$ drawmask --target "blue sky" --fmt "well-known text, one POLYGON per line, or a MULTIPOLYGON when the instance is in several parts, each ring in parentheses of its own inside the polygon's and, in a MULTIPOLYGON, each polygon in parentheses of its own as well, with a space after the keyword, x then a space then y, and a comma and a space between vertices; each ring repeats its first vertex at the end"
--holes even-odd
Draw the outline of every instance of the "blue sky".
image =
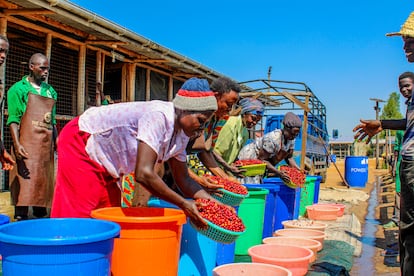
MULTIPOLYGON (((148 1, 126 0, 121 1, 99 0, 74 0, 72 2, 182 55, 186 56, 238 81, 267 78, 268 67, 272 66, 271 78, 277 80, 305 82, 327 107, 328 129, 331 135, 333 129, 339 129, 339 136, 353 136, 352 129, 358 123, 360 118, 375 119, 374 103, 370 98, 388 99, 391 93, 398 90, 398 75, 405 71, 414 71, 414 64, 409 64, 404 56, 402 39, 398 37, 386 37, 385 33, 398 31, 414 7, 414 2, 410 0, 391 0, 363 1, 359 0, 315 1, 246 0, 174 1, 148 1)), ((404 115, 405 109, 401 103, 401 110, 404 115)))

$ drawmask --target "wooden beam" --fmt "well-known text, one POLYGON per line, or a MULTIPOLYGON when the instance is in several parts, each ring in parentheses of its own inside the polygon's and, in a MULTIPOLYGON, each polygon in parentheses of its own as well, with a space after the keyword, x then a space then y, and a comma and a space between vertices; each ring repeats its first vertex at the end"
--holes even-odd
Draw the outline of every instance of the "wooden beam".
POLYGON ((56 14, 54 11, 45 9, 30 9, 22 8, 24 9, 19 8, 21 9, 7 9, 3 10, 2 14, 6 15, 4 16, 15 15, 45 15, 56 14))
POLYGON ((132 60, 132 62, 137 63, 159 63, 168 62, 167 60, 163 59, 136 59, 132 60))
POLYGON ((116 41, 98 40, 88 40, 84 43, 87 45, 105 45, 113 47, 117 47, 119 45, 128 45, 128 43, 126 42, 120 41, 116 41))
POLYGON ((35 24, 13 17, 8 17, 7 20, 13 23, 32 29, 48 34, 49 33, 53 35, 53 37, 59 38, 68 42, 70 42, 77 45, 82 45, 83 43, 77 40, 66 36, 47 28, 39 26, 35 24))

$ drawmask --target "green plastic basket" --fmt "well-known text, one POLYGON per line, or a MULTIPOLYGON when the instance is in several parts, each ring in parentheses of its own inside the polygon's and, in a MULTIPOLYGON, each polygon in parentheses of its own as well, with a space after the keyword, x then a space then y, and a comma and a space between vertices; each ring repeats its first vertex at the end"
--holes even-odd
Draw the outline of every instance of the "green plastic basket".
POLYGON ((223 193, 222 197, 212 194, 213 197, 224 204, 231 206, 239 206, 241 203, 249 194, 243 195, 234 193, 229 191, 222 188, 218 189, 220 191, 223 193))
POLYGON ((243 173, 244 176, 249 176, 264 175, 266 170, 266 164, 264 163, 262 164, 255 164, 242 166, 239 168, 245 170, 243 173))
POLYGON ((245 233, 245 231, 241 232, 237 232, 228 230, 218 226, 209 221, 205 219, 208 225, 208 229, 201 229, 197 228, 190 220, 190 223, 194 229, 195 229, 201 234, 206 236, 211 239, 221 243, 228 244, 233 243, 238 237, 244 233, 245 233))
POLYGON ((297 188, 296 183, 295 185, 292 181, 288 182, 283 181, 284 184, 290 188, 295 189, 297 188))

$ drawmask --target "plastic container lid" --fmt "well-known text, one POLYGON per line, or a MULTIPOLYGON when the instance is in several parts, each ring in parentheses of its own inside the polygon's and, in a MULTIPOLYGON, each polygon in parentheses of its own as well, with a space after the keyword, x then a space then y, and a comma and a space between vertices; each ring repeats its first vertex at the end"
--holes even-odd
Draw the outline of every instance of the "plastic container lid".
POLYGON ((43 219, 20 221, 7 224, 0 226, 0 241, 2 242, 25 245, 38 245, 53 246, 90 243, 113 238, 119 235, 120 231, 120 226, 115 222, 86 218, 47 218, 43 219))

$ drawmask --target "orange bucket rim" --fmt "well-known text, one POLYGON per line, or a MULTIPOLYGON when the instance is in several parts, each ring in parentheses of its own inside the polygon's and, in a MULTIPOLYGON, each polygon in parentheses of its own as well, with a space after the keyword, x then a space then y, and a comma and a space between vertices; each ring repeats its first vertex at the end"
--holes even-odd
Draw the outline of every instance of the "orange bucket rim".
POLYGON ((139 207, 128 207, 130 208, 134 208, 157 209, 166 209, 173 212, 178 214, 165 216, 142 217, 126 216, 122 217, 111 214, 106 214, 105 211, 108 211, 120 209, 127 209, 129 208, 115 207, 106 207, 102 208, 96 209, 91 212, 91 217, 96 219, 111 220, 109 221, 128 223, 158 223, 175 222, 178 224, 184 224, 187 222, 187 218, 183 211, 171 208, 139 207))

